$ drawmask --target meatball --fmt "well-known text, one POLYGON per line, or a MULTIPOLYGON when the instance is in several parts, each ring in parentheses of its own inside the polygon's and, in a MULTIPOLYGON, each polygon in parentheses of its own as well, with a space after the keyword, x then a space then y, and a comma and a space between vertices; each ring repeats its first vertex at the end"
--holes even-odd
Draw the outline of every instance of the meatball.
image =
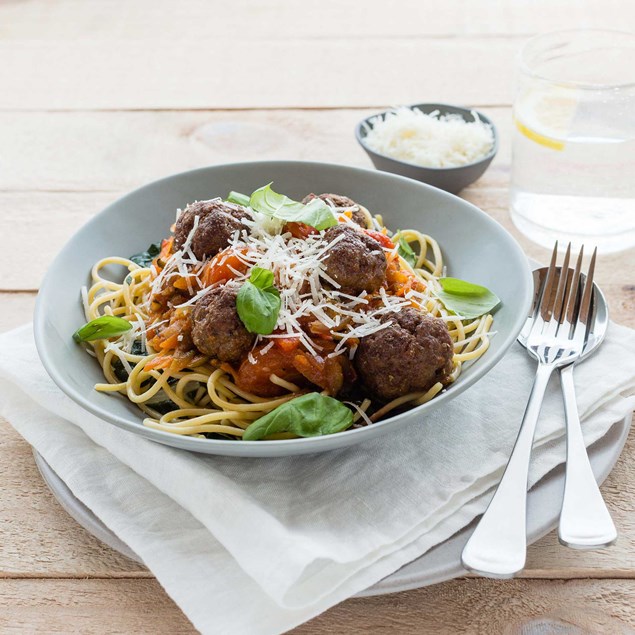
POLYGON ((369 228, 367 215, 359 208, 351 212, 351 220, 358 225, 363 228, 367 229, 369 228))
POLYGON ((220 361, 231 362, 237 361, 251 349, 256 336, 248 332, 238 315, 236 305, 237 289, 224 285, 215 288, 196 302, 192 315, 192 338, 195 345, 200 352, 220 361))
POLYGON ((368 228, 368 222, 366 214, 362 210, 360 205, 348 197, 341 195, 331 193, 327 193, 316 195, 312 193, 306 196, 302 201, 303 204, 307 204, 313 199, 318 198, 332 205, 336 208, 347 208, 356 207, 357 209, 353 210, 351 214, 351 220, 361 227, 368 228))
POLYGON ((453 368, 453 344, 446 325, 441 319, 429 316, 414 308, 406 308, 398 313, 386 315, 382 321, 392 321, 391 326, 362 338, 355 356, 355 367, 362 381, 370 392, 387 401, 412 392, 425 391, 438 382, 446 383, 453 368))
POLYGON ((357 294, 365 290, 371 292, 377 290, 384 281, 387 267, 387 262, 383 249, 379 243, 364 233, 344 224, 340 224, 327 230, 325 234, 325 239, 330 242, 343 235, 341 239, 327 250, 327 256, 324 261, 327 274, 342 286, 342 290, 357 294))
POLYGON ((330 193, 325 193, 318 195, 311 193, 305 197, 302 201, 303 204, 307 204, 312 200, 318 198, 336 207, 347 208, 358 205, 352 199, 346 196, 330 193))
POLYGON ((198 217, 198 224, 192 238, 190 246, 196 258, 202 260, 213 256, 226 247, 235 232, 244 228, 243 220, 249 217, 248 213, 240 206, 216 199, 201 201, 190 204, 178 218, 175 228, 175 247, 178 249, 182 247, 194 227, 195 218, 198 217))

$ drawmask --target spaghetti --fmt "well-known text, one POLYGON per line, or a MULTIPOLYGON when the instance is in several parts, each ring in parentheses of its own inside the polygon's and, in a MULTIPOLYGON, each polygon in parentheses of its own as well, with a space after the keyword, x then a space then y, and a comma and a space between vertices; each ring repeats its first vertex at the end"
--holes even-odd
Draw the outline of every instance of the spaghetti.
MULTIPOLYGON (((97 262, 91 270, 91 286, 82 289, 83 308, 88 322, 102 316, 116 316, 130 322, 131 328, 120 336, 88 342, 88 350, 102 366, 105 381, 94 386, 98 392, 119 393, 143 410, 145 426, 175 434, 240 440, 250 424, 289 401, 312 390, 338 397, 353 410, 353 427, 367 426, 400 410, 425 403, 440 393, 445 385, 456 380, 464 364, 478 359, 487 351, 493 318, 489 313, 469 320, 450 312, 436 295, 445 269, 440 247, 432 237, 411 228, 390 236, 380 215, 373 216, 362 205, 330 206, 337 221, 365 233, 381 244, 387 263, 385 281, 377 291, 352 294, 338 288, 324 267, 324 257, 333 244, 325 241, 323 233, 305 225, 272 218, 248 208, 244 229, 233 233, 225 248, 212 258, 198 259, 189 245, 197 230, 197 218, 184 244, 178 250, 172 237, 163 241, 159 254, 145 267, 123 257, 107 257, 97 262), (408 306, 445 322, 453 345, 452 371, 446 380, 384 402, 355 385, 347 396, 336 395, 328 388, 330 361, 339 360, 341 368, 352 368, 361 339, 390 326, 390 316, 408 306), (263 392, 245 389, 238 365, 218 361, 198 350, 191 338, 193 308, 213 289, 226 284, 240 288, 255 266, 273 271, 282 304, 274 332, 258 335, 242 362, 253 372, 271 369, 271 360, 292 354, 305 364, 292 375, 271 371, 267 377, 271 388, 263 392), (113 281, 113 267, 125 267, 125 278, 120 282, 113 281), (353 222, 353 214, 362 219, 362 229, 353 222), (308 380, 326 375, 325 382, 308 380), (318 361, 321 374, 315 375, 318 361)), ((266 438, 288 438, 294 435, 283 432, 266 438)))

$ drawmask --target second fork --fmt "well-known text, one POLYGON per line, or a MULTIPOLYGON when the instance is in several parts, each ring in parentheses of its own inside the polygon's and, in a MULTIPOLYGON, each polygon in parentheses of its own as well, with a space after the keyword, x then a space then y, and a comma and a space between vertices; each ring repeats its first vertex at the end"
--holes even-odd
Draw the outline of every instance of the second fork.
POLYGON ((500 483, 488 507, 462 553, 462 563, 465 568, 481 575, 502 578, 512 577, 524 568, 526 557, 526 501, 529 464, 536 425, 547 385, 554 370, 572 363, 581 355, 584 343, 579 330, 576 337, 577 320, 573 317, 582 306, 582 300, 579 296, 580 287, 574 281, 580 273, 581 257, 579 257, 573 277, 569 275, 570 248, 568 249, 559 275, 556 267, 557 249, 556 243, 546 278, 536 293, 532 319, 528 320, 527 351, 539 361, 531 392, 514 448, 500 483))

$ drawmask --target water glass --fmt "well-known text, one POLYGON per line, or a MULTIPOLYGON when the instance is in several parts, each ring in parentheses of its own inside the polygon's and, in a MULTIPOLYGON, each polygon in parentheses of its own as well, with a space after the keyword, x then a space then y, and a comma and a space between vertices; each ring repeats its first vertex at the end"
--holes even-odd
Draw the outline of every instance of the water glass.
POLYGON ((539 244, 550 247, 556 240, 597 245, 601 254, 635 247, 635 35, 617 31, 591 30, 569 30, 539 35, 528 41, 520 53, 515 100, 512 153, 511 213, 513 222, 521 232, 539 244))

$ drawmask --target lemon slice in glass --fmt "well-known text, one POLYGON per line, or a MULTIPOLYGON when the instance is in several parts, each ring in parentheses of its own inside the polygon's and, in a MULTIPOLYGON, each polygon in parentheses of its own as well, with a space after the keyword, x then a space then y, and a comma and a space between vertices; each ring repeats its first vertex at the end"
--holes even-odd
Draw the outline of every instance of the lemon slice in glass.
POLYGON ((570 88, 562 89, 556 86, 545 90, 529 90, 519 96, 515 106, 514 119, 515 125, 518 131, 533 142, 554 150, 563 150, 568 136, 578 103, 577 95, 570 88))

